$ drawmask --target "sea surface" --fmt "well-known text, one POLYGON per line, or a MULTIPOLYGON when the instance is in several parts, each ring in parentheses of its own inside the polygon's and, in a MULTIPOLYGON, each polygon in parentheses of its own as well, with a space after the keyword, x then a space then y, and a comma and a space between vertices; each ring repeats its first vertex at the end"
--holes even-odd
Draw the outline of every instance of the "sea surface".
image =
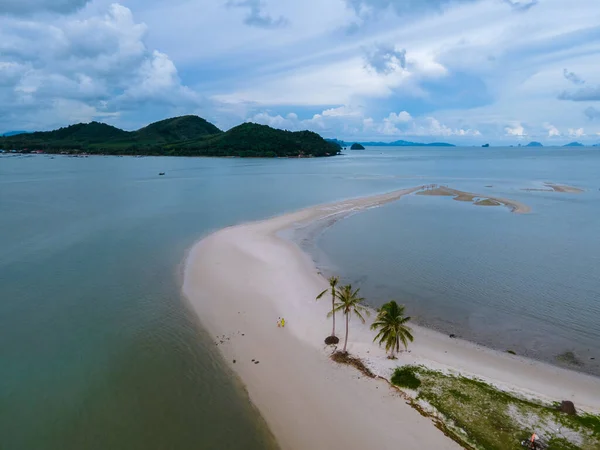
POLYGON ((341 274, 343 282, 358 286, 369 304, 376 307, 392 299, 404 304, 416 323, 503 351, 509 351, 580 371, 600 375, 600 179, 600 150, 589 148, 574 150, 565 148, 547 149, 500 148, 480 149, 400 149, 383 151, 373 148, 352 159, 367 177, 394 176, 400 180, 414 178, 413 184, 438 183, 469 192, 518 200, 533 208, 530 214, 515 214, 503 207, 476 206, 468 202, 454 201, 451 197, 409 196, 397 202, 354 215, 329 227, 316 241, 316 245, 305 245, 326 274, 341 274), (545 188, 545 181, 575 186, 585 190, 579 194, 523 190, 545 188))
POLYGON ((267 427, 220 356, 215 345, 180 294, 186 252, 195 241, 214 230, 240 222, 261 219, 311 205, 430 183, 517 199, 533 207, 531 215, 515 215, 500 207, 480 207, 439 197, 411 196, 338 222, 319 236, 316 245, 305 244, 323 270, 341 274, 344 280, 360 285, 369 303, 375 306, 391 298, 401 300, 418 322, 499 348, 560 363, 554 356, 572 351, 578 370, 598 372, 600 332, 600 190, 598 149, 374 148, 328 159, 245 159, 33 156, 0 156, 0 449, 253 449, 276 448, 267 427), (587 189, 582 195, 521 191, 546 181, 574 185, 587 189))

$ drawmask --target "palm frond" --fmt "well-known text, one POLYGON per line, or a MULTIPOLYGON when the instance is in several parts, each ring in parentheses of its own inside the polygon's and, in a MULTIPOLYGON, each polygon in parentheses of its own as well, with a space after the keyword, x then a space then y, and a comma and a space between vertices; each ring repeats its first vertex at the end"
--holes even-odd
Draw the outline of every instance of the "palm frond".
POLYGON ((320 293, 316 298, 316 300, 318 300, 322 298, 324 294, 325 295, 328 291, 329 293, 329 289, 326 289, 320 293))
MULTIPOLYGON (((362 323, 365 323, 366 321, 365 319, 361 313, 361 311, 357 309, 354 309, 354 312, 356 316, 358 316, 362 323)), ((366 310, 362 312, 364 312, 368 313, 368 310, 366 310)))

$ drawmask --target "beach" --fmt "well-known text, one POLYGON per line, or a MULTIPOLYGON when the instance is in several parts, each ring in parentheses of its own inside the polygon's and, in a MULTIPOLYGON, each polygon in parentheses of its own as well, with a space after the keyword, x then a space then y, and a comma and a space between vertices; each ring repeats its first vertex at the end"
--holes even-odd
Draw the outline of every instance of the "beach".
MULTIPOLYGON (((344 448, 357 449, 373 447, 390 448, 401 443, 403 448, 461 448, 456 443, 444 435, 430 419, 421 415, 384 381, 367 378, 354 368, 337 364, 329 359, 332 349, 322 342, 331 332, 331 322, 326 316, 330 304, 327 300, 316 302, 315 296, 329 285, 319 273, 312 261, 295 243, 286 238, 293 231, 322 222, 328 224, 354 213, 393 201, 422 190, 424 186, 414 188, 368 197, 317 206, 263 221, 239 225, 217 231, 198 242, 190 251, 185 271, 184 291, 200 321, 213 337, 215 344, 248 391, 250 398, 260 411, 281 447, 285 449, 317 448, 324 449, 344 448), (276 326, 280 316, 287 320, 284 329, 276 326)), ((388 379, 396 366, 406 364, 422 364, 427 367, 479 378, 501 388, 526 396, 549 401, 572 400, 580 411, 600 412, 600 379, 520 357, 499 352, 415 326, 415 343, 395 361, 387 360, 384 350, 372 343, 374 333, 368 329, 373 315, 364 325, 355 320, 351 320, 348 349, 352 355, 360 357, 375 374, 388 379)), ((528 212, 505 198, 500 201, 514 212, 528 212)), ((343 340, 342 320, 339 315, 337 335, 343 340)))

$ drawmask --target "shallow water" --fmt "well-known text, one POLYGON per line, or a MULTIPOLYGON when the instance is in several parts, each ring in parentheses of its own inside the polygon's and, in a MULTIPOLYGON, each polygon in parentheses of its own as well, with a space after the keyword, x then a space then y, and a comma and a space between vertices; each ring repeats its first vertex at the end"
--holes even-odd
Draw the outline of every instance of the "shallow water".
POLYGON ((342 273, 344 281, 358 285, 370 304, 378 306, 392 298, 406 304, 408 313, 419 323, 490 346, 600 375, 600 240, 597 235, 600 225, 600 183, 592 167, 600 167, 600 151, 589 149, 574 152, 564 149, 525 150, 519 149, 494 149, 488 152, 477 149, 460 149, 451 160, 425 150, 408 159, 398 152, 371 157, 386 163, 386 171, 422 174, 425 181, 443 179, 443 183, 460 189, 519 200, 533 208, 529 215, 513 214, 503 207, 482 207, 444 197, 409 196, 396 203, 351 216, 326 230, 312 249, 318 264, 328 272, 342 273), (541 185, 546 180, 585 188, 585 193, 526 192, 520 189, 541 185))
POLYGON ((594 167, 600 167, 598 150, 534 150, 428 149, 403 148, 358 152, 330 159, 276 160, 97 157, 93 158, 0 156, 0 435, 2 448, 19 449, 109 448, 114 449, 268 448, 273 446, 269 432, 218 354, 211 336, 206 335, 180 295, 182 266, 187 248, 212 230, 240 222, 265 218, 311 205, 438 181, 458 188, 478 190, 491 183, 490 191, 533 205, 533 214, 519 217, 499 208, 477 207, 443 198, 413 197, 345 219, 326 232, 320 242, 330 260, 348 280, 359 281, 373 304, 394 295, 409 304, 410 313, 435 326, 498 329, 491 344, 511 326, 518 328, 509 333, 535 332, 542 344, 554 333, 565 343, 592 342, 598 335, 598 242, 591 230, 598 227, 598 197, 594 167), (580 196, 518 191, 520 187, 533 187, 532 180, 581 185, 590 190, 580 196), (508 317, 505 322, 494 319, 500 312, 508 317))

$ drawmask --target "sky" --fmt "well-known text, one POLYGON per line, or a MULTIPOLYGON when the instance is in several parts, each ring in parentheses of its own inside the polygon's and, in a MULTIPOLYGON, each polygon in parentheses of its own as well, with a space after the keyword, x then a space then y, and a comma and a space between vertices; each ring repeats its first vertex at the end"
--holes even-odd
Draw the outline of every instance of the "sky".
POLYGON ((600 5, 598 0, 173 0, 110 0, 0 0, 0 132, 12 130, 47 130, 79 122, 102 121, 131 131, 159 119, 187 114, 197 114, 225 130, 248 121, 291 130, 309 129, 331 139, 392 141, 400 139, 421 142, 443 141, 463 145, 527 143, 534 140, 549 145, 578 141, 586 143, 600 143, 600 5))

